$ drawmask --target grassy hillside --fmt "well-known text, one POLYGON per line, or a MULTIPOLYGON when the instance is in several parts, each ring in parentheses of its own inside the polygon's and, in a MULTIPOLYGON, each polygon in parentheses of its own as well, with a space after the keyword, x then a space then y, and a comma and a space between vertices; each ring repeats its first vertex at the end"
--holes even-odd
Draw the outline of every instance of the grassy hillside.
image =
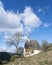
POLYGON ((16 61, 10 62, 7 64, 4 65, 52 65, 52 50, 49 51, 45 52, 42 52, 37 55, 32 56, 32 57, 21 58, 14 60, 16 61))

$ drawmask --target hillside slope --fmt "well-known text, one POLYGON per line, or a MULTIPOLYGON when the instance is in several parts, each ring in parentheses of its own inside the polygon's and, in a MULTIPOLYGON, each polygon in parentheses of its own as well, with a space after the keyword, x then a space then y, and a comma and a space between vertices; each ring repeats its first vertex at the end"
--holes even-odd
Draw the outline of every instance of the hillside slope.
POLYGON ((52 65, 52 50, 49 51, 40 53, 37 55, 31 56, 33 57, 21 58, 17 59, 13 62, 10 62, 7 64, 4 65, 52 65))

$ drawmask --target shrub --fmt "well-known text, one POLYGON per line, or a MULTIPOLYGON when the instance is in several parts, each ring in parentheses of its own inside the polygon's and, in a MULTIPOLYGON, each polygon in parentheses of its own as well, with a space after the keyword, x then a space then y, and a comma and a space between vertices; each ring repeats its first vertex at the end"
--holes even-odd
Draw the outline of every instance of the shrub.
POLYGON ((2 64, 2 61, 0 59, 0 65, 2 64))
POLYGON ((48 44, 47 47, 47 51, 48 51, 52 50, 52 44, 48 44))
POLYGON ((7 64, 8 62, 9 61, 3 60, 2 59, 2 64, 7 64))
POLYGON ((22 55, 20 55, 20 58, 24 58, 24 56, 22 55))
POLYGON ((23 58, 23 55, 14 55, 12 56, 11 56, 10 60, 12 63, 15 59, 22 58, 23 58))
POLYGON ((13 62, 17 57, 18 56, 15 55, 11 56, 10 61, 13 62))
POLYGON ((47 51, 47 47, 48 43, 47 41, 42 41, 42 45, 41 48, 44 52, 47 51))

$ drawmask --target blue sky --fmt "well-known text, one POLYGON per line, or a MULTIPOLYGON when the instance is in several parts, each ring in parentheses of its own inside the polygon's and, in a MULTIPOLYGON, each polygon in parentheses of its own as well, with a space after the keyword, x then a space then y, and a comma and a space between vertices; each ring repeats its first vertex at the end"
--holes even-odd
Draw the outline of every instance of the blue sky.
MULTIPOLYGON (((42 41, 43 40, 47 40, 50 44, 52 41, 52 0, 0 0, 0 48, 4 48, 8 46, 6 45, 5 41, 7 37, 12 35, 13 34, 17 32, 19 32, 23 34, 27 35, 32 39, 34 39, 38 41, 40 45, 42 41)), ((20 44, 20 46, 22 45, 24 44, 20 44)))

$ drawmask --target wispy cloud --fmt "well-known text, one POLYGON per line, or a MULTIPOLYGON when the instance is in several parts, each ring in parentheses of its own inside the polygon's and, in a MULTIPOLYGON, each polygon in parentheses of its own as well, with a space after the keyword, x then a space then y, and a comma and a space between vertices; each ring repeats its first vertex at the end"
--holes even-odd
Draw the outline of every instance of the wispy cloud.
POLYGON ((47 5, 45 8, 46 12, 47 11, 50 9, 50 5, 47 5))
POLYGON ((43 9, 39 8, 38 9, 39 14, 41 12, 43 12, 43 9))
POLYGON ((40 17, 44 17, 45 15, 45 10, 42 8, 38 8, 38 10, 37 10, 40 15, 42 16, 40 17))
POLYGON ((50 9, 50 5, 46 5, 48 6, 42 7, 44 8, 38 7, 38 12, 41 13, 42 11, 42 13, 49 10, 50 9))
POLYGON ((48 27, 52 25, 52 23, 45 23, 44 22, 43 27, 48 27))
POLYGON ((15 46, 14 48, 14 45, 12 49, 12 45, 10 48, 4 47, 0 48, 0 52, 6 52, 15 53, 16 51, 15 46))

